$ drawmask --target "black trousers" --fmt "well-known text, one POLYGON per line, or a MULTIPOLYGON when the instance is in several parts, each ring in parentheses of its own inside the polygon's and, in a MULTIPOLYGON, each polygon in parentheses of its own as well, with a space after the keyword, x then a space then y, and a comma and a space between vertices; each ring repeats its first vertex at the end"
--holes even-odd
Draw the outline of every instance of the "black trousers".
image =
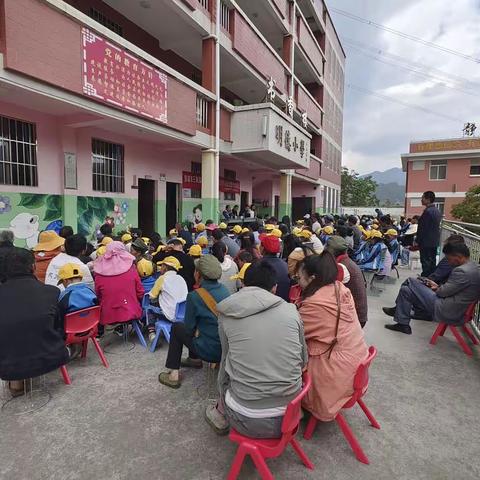
POLYGON ((422 276, 427 277, 432 274, 436 267, 436 258, 437 248, 436 247, 432 248, 420 248, 420 259, 422 267, 422 276))
POLYGON ((189 357, 193 359, 197 359, 199 358, 196 352, 193 344, 194 334, 187 332, 185 325, 180 322, 176 322, 172 326, 169 346, 166 363, 166 369, 178 370, 180 368, 183 346, 185 345, 189 350, 189 357))

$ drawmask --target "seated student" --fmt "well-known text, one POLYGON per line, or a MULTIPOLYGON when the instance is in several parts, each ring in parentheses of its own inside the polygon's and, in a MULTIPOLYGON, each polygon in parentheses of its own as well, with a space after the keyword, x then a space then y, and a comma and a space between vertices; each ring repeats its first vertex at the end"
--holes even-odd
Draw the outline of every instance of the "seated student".
POLYGON ((260 250, 263 257, 262 261, 267 263, 272 266, 276 273, 277 283, 276 294, 288 302, 289 300, 289 292, 291 284, 291 281, 288 274, 288 267, 286 262, 277 256, 280 252, 280 241, 277 237, 270 235, 261 235, 261 241, 260 250))
POLYGON ((156 280, 157 280, 156 271, 152 261, 145 258, 141 258, 136 262, 137 271, 140 277, 142 284, 144 288, 145 292, 149 292, 152 288, 156 280))
POLYGON ((323 227, 322 232, 320 236, 320 239, 324 246, 325 245, 326 245, 330 236, 334 234, 334 230, 333 226, 329 225, 325 225, 327 226, 323 227))
POLYGON ((368 255, 366 255, 359 261, 357 263, 360 267, 361 270, 377 270, 383 268, 383 264, 382 253, 386 248, 386 247, 383 241, 383 236, 381 232, 377 230, 372 230, 370 234, 370 238, 369 242, 371 246, 368 252, 368 255))
POLYGON ((75 234, 74 233, 73 228, 70 226, 64 226, 60 229, 59 236, 65 239, 75 234))
POLYGON ((44 231, 40 232, 37 245, 32 249, 35 254, 35 277, 42 282, 45 282, 46 273, 49 265, 53 258, 54 258, 62 252, 62 248, 65 242, 65 239, 61 237, 54 231, 44 231))
POLYGON ((222 273, 221 265, 213 255, 204 255, 197 262, 196 276, 201 288, 189 293, 187 297, 187 303, 184 323, 173 323, 166 363, 167 371, 160 373, 158 378, 160 383, 172 388, 179 388, 181 384, 179 371, 180 366, 198 368, 202 368, 202 360, 210 362, 219 362, 221 358, 221 347, 218 335, 218 326, 216 308, 216 304, 228 297, 229 293, 225 287, 218 282, 222 273), (184 344, 189 350, 189 356, 183 361, 181 357, 184 344))
POLYGON ((253 264, 249 263, 244 263, 240 270, 239 269, 238 273, 230 277, 231 281, 235 281, 236 287, 235 293, 239 290, 244 287, 244 282, 245 276, 247 269, 253 264))
POLYGON ((64 343, 64 331, 58 308, 58 297, 60 292, 58 288, 43 284, 34 277, 35 259, 33 253, 25 249, 13 248, 8 254, 6 265, 6 280, 0 287, 0 303, 2 310, 0 317, 0 378, 9 382, 10 391, 14 396, 24 393, 23 380, 43 375, 60 367, 68 362, 68 352, 64 343))
MULTIPOLYGON (((182 267, 177 258, 170 256, 156 264, 159 268, 160 276, 156 281, 149 294, 150 302, 156 304, 161 308, 162 312, 166 319, 171 321, 175 319, 176 305, 186 300, 188 292, 188 289, 185 281, 181 276, 177 274, 182 267)), ((152 342, 155 338, 155 323, 148 325, 149 340, 152 342)))
POLYGON ((250 264, 255 263, 255 261, 250 253, 246 251, 243 251, 245 252, 241 252, 238 256, 237 263, 239 269, 241 269, 245 263, 249 263, 250 264))
POLYGON ((238 243, 234 239, 230 237, 223 231, 227 229, 226 224, 224 230, 218 228, 212 232, 213 243, 220 242, 224 243, 227 248, 227 252, 230 257, 235 258, 240 251, 240 247, 238 243))
POLYGON ((463 323, 464 315, 470 304, 480 299, 480 266, 475 262, 470 260, 470 252, 467 246, 461 243, 448 243, 443 247, 443 252, 448 262, 453 268, 448 280, 442 286, 429 279, 410 279, 402 285, 396 300, 396 306, 391 308, 383 308, 384 313, 394 318, 395 324, 386 324, 385 328, 407 334, 412 334, 410 324, 412 309, 425 311, 434 321, 454 325, 459 325, 463 323))
POLYGON ((82 261, 79 257, 85 253, 87 245, 86 238, 80 234, 74 234, 65 239, 64 247, 65 251, 59 254, 51 260, 46 271, 45 284, 57 286, 63 291, 63 283, 59 281, 59 271, 61 267, 67 264, 74 264, 78 266, 82 274, 82 282, 87 283, 90 288, 94 288, 94 281, 89 269, 82 261))
POLYGON ((66 263, 59 268, 58 275, 58 283, 61 283, 64 288, 59 297, 59 308, 60 316, 63 320, 65 315, 73 312, 98 305, 98 300, 96 295, 89 285, 83 282, 83 271, 77 263, 66 263))
POLYGON ((125 233, 121 236, 121 241, 124 245, 126 250, 129 252, 130 252, 132 241, 132 236, 129 232, 125 233))
POLYGON ((217 309, 219 313, 219 331, 222 348, 222 358, 218 380, 220 399, 218 406, 209 406, 206 410, 206 420, 217 433, 225 433, 229 425, 243 435, 254 438, 277 438, 281 436, 281 426, 287 405, 298 394, 302 387, 302 369, 306 366, 308 359, 303 330, 303 326, 295 306, 287 303, 275 294, 277 280, 275 269, 263 260, 246 269, 243 289, 218 304, 217 309))
POLYGON ((213 244, 212 249, 212 254, 217 258, 220 263, 222 267, 222 275, 219 281, 221 283, 226 287, 230 294, 236 293, 238 289, 236 278, 232 278, 236 276, 239 270, 237 265, 231 257, 227 253, 227 247, 224 243, 220 241, 213 244))
POLYGON ((195 225, 195 240, 196 240, 201 237, 207 237, 206 226, 204 223, 199 223, 195 225))
POLYGON ((336 280, 338 272, 335 260, 328 250, 322 254, 307 257, 301 265, 298 272, 302 295, 299 305, 299 313, 303 323, 309 357, 307 370, 312 379, 312 386, 301 405, 321 421, 333 421, 353 392, 353 381, 358 366, 368 355, 368 348, 357 315, 352 295, 348 288, 336 280))
POLYGON ((137 239, 133 241, 131 245, 130 252, 135 258, 135 262, 138 262, 140 259, 145 258, 148 260, 152 259, 149 253, 148 252, 148 247, 144 241, 143 238, 137 238, 137 239))
POLYGON ((400 245, 397 239, 398 233, 396 229, 390 228, 385 233, 385 242, 388 249, 390 253, 391 257, 392 266, 397 265, 400 252, 400 245))
POLYGON ((201 247, 202 249, 202 254, 205 255, 209 254, 209 246, 208 238, 205 236, 201 236, 197 238, 195 243, 201 247))
POLYGON ((197 260, 203 255, 201 246, 199 245, 193 245, 189 248, 188 253, 188 254, 194 261, 197 260))
MULTIPOLYGON (((126 252, 122 243, 115 241, 107 245, 105 254, 97 258, 94 263, 95 283, 95 289, 101 308, 101 326, 118 323, 124 323, 141 318, 142 314, 140 303, 144 294, 144 290, 134 262, 135 258, 130 253, 126 252)), ((123 325, 119 325, 117 332, 123 331, 123 325)), ((103 329, 99 327, 99 334, 103 334, 103 329)))

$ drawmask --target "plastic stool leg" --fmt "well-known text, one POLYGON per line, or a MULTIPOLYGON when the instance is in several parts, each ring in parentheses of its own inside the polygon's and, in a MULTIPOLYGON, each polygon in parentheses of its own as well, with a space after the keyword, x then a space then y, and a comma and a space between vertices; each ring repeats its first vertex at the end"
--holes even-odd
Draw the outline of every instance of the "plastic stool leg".
POLYGON ((380 425, 379 424, 373 415, 365 404, 362 399, 358 399, 357 402, 367 417, 371 424, 374 428, 380 429, 380 425))
POLYGON ((450 329, 455 337, 457 341, 463 350, 467 355, 472 356, 473 354, 472 350, 470 348, 465 341, 455 326, 450 326, 450 329))
POLYGON ((356 456, 359 461, 365 464, 369 464, 368 458, 363 451, 360 445, 353 432, 344 418, 341 414, 338 414, 335 420, 340 427, 346 439, 356 456))
POLYGON ((133 320, 132 323, 133 327, 140 342, 144 348, 147 348, 147 344, 145 339, 141 331, 139 324, 137 320, 133 320))
POLYGON ((82 347, 81 358, 85 358, 87 353, 88 341, 88 339, 83 342, 82 343, 82 347))
POLYGON ((97 339, 93 337, 91 337, 91 339, 98 354, 103 364, 107 369, 109 366, 108 362, 100 345, 97 339))
POLYGON ((479 343, 478 339, 476 337, 470 330, 467 323, 462 326, 462 329, 464 332, 472 342, 474 345, 478 345, 479 343))
POLYGON ((72 384, 70 377, 66 368, 64 364, 63 366, 60 367, 60 370, 65 384, 70 385, 72 384))
POLYGON ((151 342, 150 351, 152 353, 154 353, 160 336, 161 330, 160 326, 156 324, 155 325, 155 337, 152 343, 151 342))
POLYGON ((430 344, 435 345, 439 336, 443 336, 446 330, 447 326, 446 324, 442 323, 440 323, 437 327, 434 333, 431 338, 430 343, 430 344))
POLYGON ((310 440, 312 437, 316 427, 318 420, 312 415, 309 420, 306 428, 304 434, 304 439, 310 440))
POLYGON ((312 470, 314 469, 314 465, 313 464, 303 450, 295 438, 292 438, 290 442, 293 448, 303 463, 307 468, 312 470))
POLYGON ((255 465, 261 476, 262 480, 275 480, 267 465, 264 458, 256 447, 253 447, 250 453, 255 465))
POLYGON ((244 461, 246 455, 246 451, 242 444, 238 447, 236 454, 232 463, 232 465, 227 477, 227 480, 235 480, 237 479, 244 461))

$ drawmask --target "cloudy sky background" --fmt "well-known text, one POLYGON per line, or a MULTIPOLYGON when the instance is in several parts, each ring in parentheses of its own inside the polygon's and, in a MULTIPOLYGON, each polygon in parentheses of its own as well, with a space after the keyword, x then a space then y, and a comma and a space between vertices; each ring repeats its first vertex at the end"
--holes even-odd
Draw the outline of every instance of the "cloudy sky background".
MULTIPOLYGON (((345 90, 343 164, 363 174, 400 166, 400 154, 408 151, 410 140, 462 137, 463 122, 477 122, 480 131, 480 64, 419 44, 365 24, 347 18, 335 12, 331 12, 335 24, 344 45, 347 55, 346 83, 354 86, 345 90), (444 115, 438 116, 359 92, 354 88, 358 87, 444 115), (400 63, 408 69, 418 70, 423 65, 428 70, 421 70, 438 78, 429 78, 395 66, 377 61, 371 56, 380 58, 383 62, 400 63), (402 57, 409 63, 405 63, 397 57, 402 57), (350 40, 356 42, 352 47, 350 40)), ((327 0, 328 7, 344 10, 358 16, 480 59, 480 0, 327 0)))

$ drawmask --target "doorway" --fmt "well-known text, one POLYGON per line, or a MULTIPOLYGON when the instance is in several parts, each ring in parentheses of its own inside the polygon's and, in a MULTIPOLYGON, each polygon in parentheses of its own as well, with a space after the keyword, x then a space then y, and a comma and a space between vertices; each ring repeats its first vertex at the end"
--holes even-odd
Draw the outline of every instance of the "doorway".
POLYGON ((138 181, 138 226, 142 231, 142 235, 145 236, 150 237, 155 230, 155 181, 153 180, 140 178, 138 181))
POLYGON ((167 232, 171 229, 175 228, 176 223, 178 222, 179 200, 179 188, 180 184, 176 183, 168 182, 166 184, 166 226, 167 232))
POLYGON ((244 212, 247 205, 249 205, 249 192, 241 191, 240 206, 240 212, 244 212))
POLYGON ((302 219, 306 213, 311 215, 314 210, 314 203, 315 197, 296 197, 292 199, 292 220, 302 219))
POLYGON ((275 195, 274 200, 274 214, 273 216, 278 219, 279 215, 279 207, 280 199, 279 195, 275 195))

